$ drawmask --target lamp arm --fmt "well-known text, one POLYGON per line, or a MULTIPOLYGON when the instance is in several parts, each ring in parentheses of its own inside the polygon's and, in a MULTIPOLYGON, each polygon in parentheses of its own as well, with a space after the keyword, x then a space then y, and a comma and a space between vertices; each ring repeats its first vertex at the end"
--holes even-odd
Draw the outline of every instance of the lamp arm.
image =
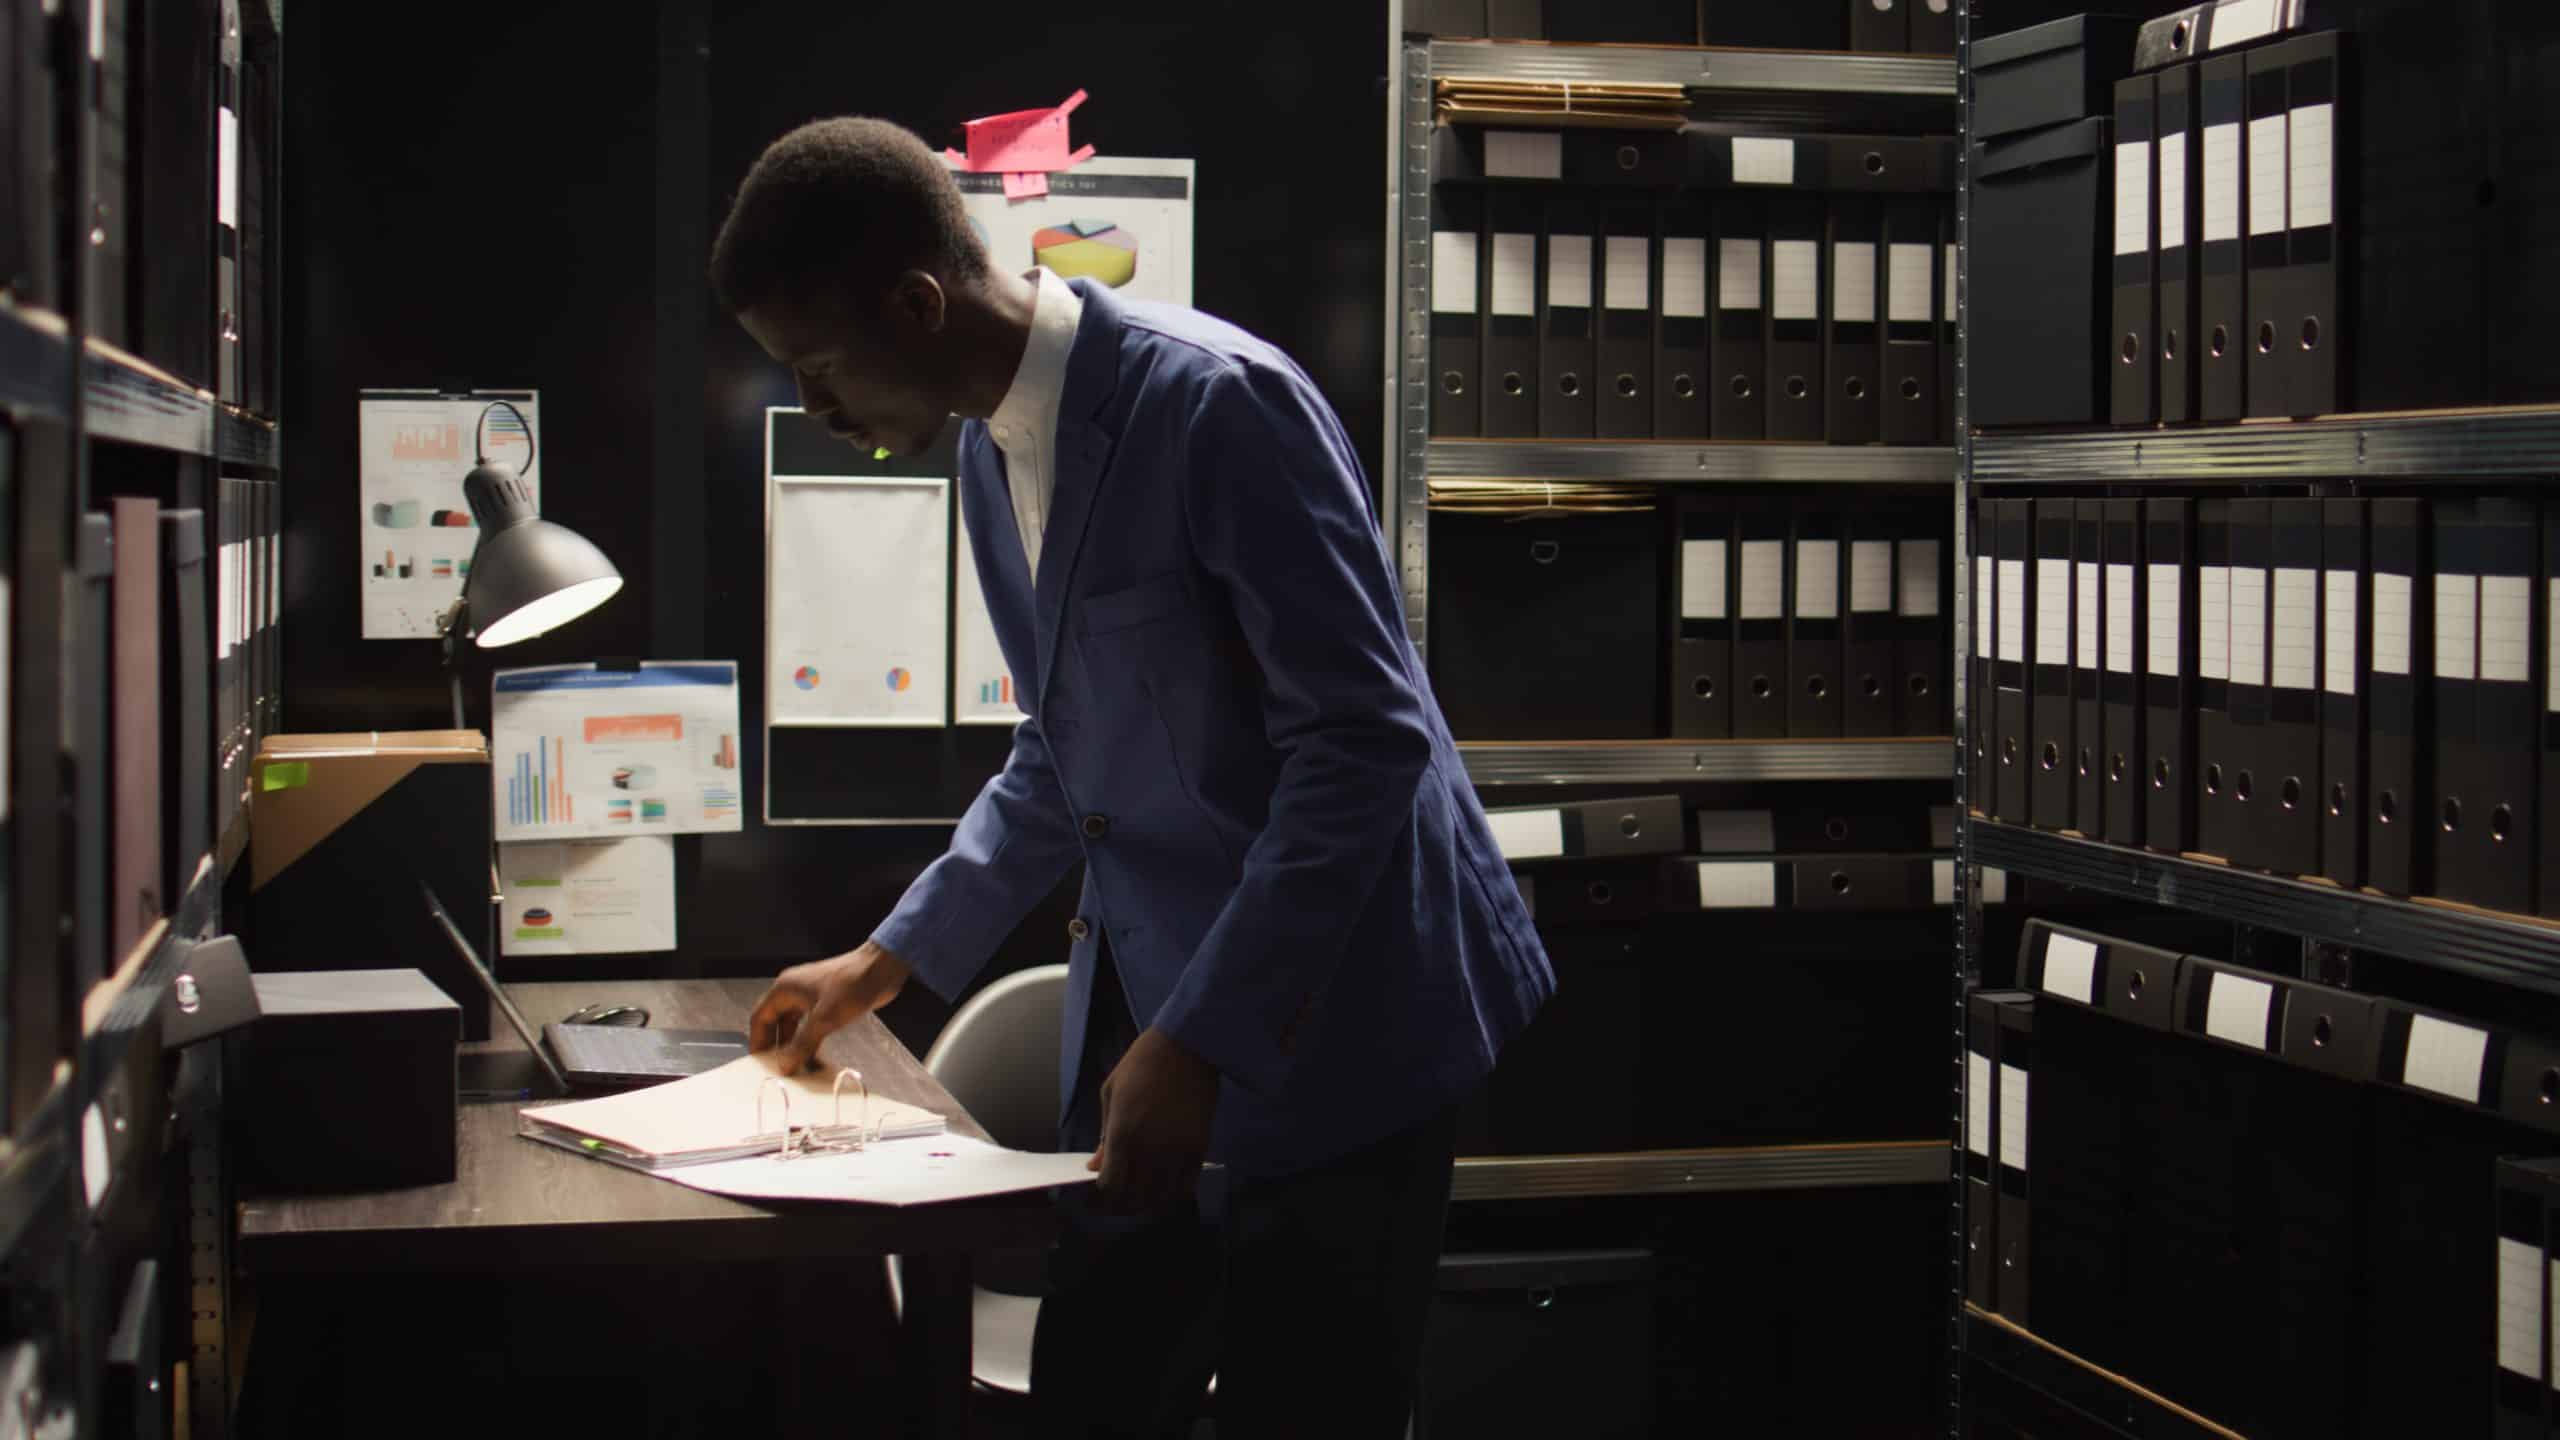
POLYGON ((449 684, 453 730, 467 729, 464 707, 464 698, 456 638, 468 631, 468 607, 466 598, 458 597, 438 618, 439 638, 443 664, 449 684))
POLYGON ((477 464, 488 464, 483 438, 486 418, 494 410, 504 408, 515 417, 527 437, 528 455, 518 474, 528 473, 535 458, 536 444, 533 429, 521 412, 510 402, 499 400, 488 403, 475 423, 475 455, 477 464))

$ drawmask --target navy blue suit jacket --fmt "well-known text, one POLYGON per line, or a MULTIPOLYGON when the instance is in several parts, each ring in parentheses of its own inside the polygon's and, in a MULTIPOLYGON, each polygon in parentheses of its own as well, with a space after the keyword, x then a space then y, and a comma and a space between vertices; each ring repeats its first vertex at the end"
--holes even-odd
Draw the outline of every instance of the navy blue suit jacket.
POLYGON ((1282 1173, 1321 1162, 1430 1116, 1480 1086, 1500 1050, 1554 989, 1552 972, 1406 635, 1400 591, 1355 452, 1315 385, 1274 346, 1195 310, 1124 301, 1102 286, 1073 281, 1084 303, 1059 411, 1055 486, 1035 588, 1012 515, 1004 467, 981 422, 965 422, 958 450, 963 517, 1000 645, 1027 701, 1009 759, 875 936, 945 998, 958 995, 1022 917, 1080 857, 1087 867, 1061 1045, 1062 1092, 1076 1076, 1099 941, 1106 935, 1137 1025, 1159 1027, 1222 1073, 1212 1157, 1247 1172, 1282 1173))

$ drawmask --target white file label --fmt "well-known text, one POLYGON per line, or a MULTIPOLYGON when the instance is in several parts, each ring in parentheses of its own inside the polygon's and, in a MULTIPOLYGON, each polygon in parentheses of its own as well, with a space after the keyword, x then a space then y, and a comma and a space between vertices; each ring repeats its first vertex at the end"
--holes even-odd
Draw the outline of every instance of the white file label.
POLYGON ((1876 246, 1870 242, 1835 242, 1833 246, 1833 320, 1842 323, 1873 323, 1876 318, 1876 246))
POLYGON ((2200 679, 2231 680, 2230 629, 2231 571, 2225 566, 2198 566, 2198 618, 2197 649, 2200 679))
POLYGON ((1683 540, 1681 547, 1681 615, 1682 619, 1723 620, 1727 618, 1728 557, 1727 542, 1723 540, 1683 540))
POLYGON ((2479 679, 2486 682, 2527 683, 2529 678, 2531 624, 2529 582, 2524 576, 2483 576, 2480 582, 2479 679))
POLYGON ((2488 1035, 2485 1031, 2424 1015, 2412 1016, 2401 1083, 2471 1104, 2479 1103, 2488 1035))
POLYGON ((1719 269, 1717 300, 1719 308, 1731 310, 1758 310, 1761 305, 1761 248, 1756 240, 1720 239, 1718 243, 1719 269))
POLYGON ((1835 620, 1839 618, 1839 543, 1831 540, 1807 540, 1797 542, 1796 559, 1795 617, 1806 620, 1835 620))
POLYGON ((2042 987, 2045 992, 2085 1005, 2094 1004, 2097 947, 2087 939, 2049 932, 2042 987))
POLYGON ((1548 242, 1548 302, 1550 306, 1589 308, 1592 296, 1592 241, 1589 235, 1551 235, 1548 242))
POLYGON ((2145 254, 2151 247, 2150 225, 2151 163, 2152 143, 2143 140, 2119 142, 2116 147, 2114 255, 2145 254))
POLYGON ((2029 1090, 2029 1072, 2021 1068, 2004 1064, 2000 1068, 2000 1086, 1999 1105, 2001 1115, 2000 1160, 2005 1167, 2022 1171, 2028 1170, 2029 1090))
POLYGON ((2476 672, 2476 629, 2478 610, 2478 584, 2476 576, 2439 573, 2435 578, 2434 668, 2437 679, 2472 680, 2476 672))
POLYGON ((2248 230, 2252 236, 2282 232, 2286 227, 2287 126, 2284 114, 2252 118, 2248 125, 2248 230))
POLYGON ((1489 311, 1494 315, 1528 317, 1535 316, 1536 237, 1530 234, 1498 233, 1492 237, 1491 278, 1489 311))
POLYGON ((1967 1050, 1967 1118, 1965 1138, 1968 1151, 1988 1159, 1992 1156, 1992 1139, 1993 1071, 1988 1057, 1979 1052, 1967 1050))
POLYGON ((1561 180, 1562 176, 1561 151, 1562 133, 1551 131, 1536 132, 1489 130, 1484 133, 1484 170, 1488 178, 1561 180))
POLYGON ((1764 862, 1700 862, 1697 868, 1701 909, 1768 909, 1776 906, 1775 864, 1764 862))
POLYGON ((1999 563, 1998 658, 2002 663, 2024 663, 2026 659, 2025 608, 2026 594, 2026 565, 2024 560, 2001 559, 1999 563))
POLYGON ((1486 817, 1506 862, 1559 857, 1565 853, 1562 810, 1551 808, 1531 811, 1488 811, 1486 817))
POLYGON ((1737 184, 1791 185, 1795 183, 1795 145, 1792 139, 1777 138, 1735 137, 1732 141, 1733 180, 1737 184))
POLYGON ((1850 605, 1851 613, 1886 613, 1893 609, 1892 563, 1894 546, 1889 541, 1856 541, 1851 544, 1850 605))
POLYGON ((2109 672, 2129 675, 2135 672, 2135 569, 2129 564, 2109 563, 2106 567, 2106 614, 2107 642, 2106 667, 2109 672))
POLYGON ((2405 676, 2412 674, 2413 580, 2411 576, 2376 572, 2372 577, 2373 669, 2378 673, 2405 676))
POLYGON ((2103 568, 2094 562, 2074 561, 2074 572, 2077 589, 2073 667, 2095 671, 2101 666, 2100 639, 2100 594, 2103 568))
POLYGON ((1771 242, 1772 261, 1771 316, 1778 320, 1816 320, 1820 319, 1819 296, 1820 244, 1810 240, 1785 240, 1771 242))
POLYGON ((1648 310, 1651 305, 1649 270, 1650 243, 1646 238, 1614 235, 1605 238, 1604 308, 1624 310, 1648 310))
POLYGON ((2269 663, 2271 685, 2279 688, 2308 690, 2316 687, 2319 572, 2308 568, 2284 567, 2274 570, 2274 602, 2269 663))
POLYGON ((2542 1375, 2544 1305, 2542 1285, 2544 1262, 2542 1252, 2536 1245, 2504 1237, 2498 1238, 2496 1350, 2499 1367, 2540 1382, 2542 1375))
POLYGON ((2147 670, 2149 674, 2175 678, 2182 674, 2180 595, 2181 568, 2174 564, 2149 564, 2148 568, 2147 645, 2147 670))
POLYGON ((1661 313, 1668 318, 1704 319, 1707 313, 1705 242, 1700 236, 1665 237, 1662 244, 1661 313))
POLYGON ((2163 251, 2184 247, 2187 220, 2186 206, 2187 152, 2186 131, 2175 131, 2162 136, 2158 148, 2158 248, 2163 251))
POLYGON ((1940 614, 1940 541, 1933 540, 1906 540, 1898 542, 1898 577, 1896 614, 1910 618, 1934 618, 1940 614))
POLYGON ((1933 321, 1931 276, 1934 246, 1923 243, 1895 243, 1888 246, 1888 319, 1895 323, 1925 323, 1933 321))
POLYGON ((2202 241, 2207 244, 2240 238, 2240 132, 2236 121, 2206 126, 2203 132, 2202 241))
POLYGON ((2333 222, 2333 104, 2325 103, 2295 107, 2289 117, 2290 190, 2288 203, 2291 228, 2298 229, 2326 226, 2333 222))
POLYGON ((1432 239, 1432 308, 1435 313, 1475 313, 1477 309, 1478 267, 1477 236, 1472 232, 1434 231, 1432 239))
POLYGON ((2273 989, 2269 983, 2218 971, 2212 973, 2208 990, 2207 1033, 2212 1037, 2261 1050, 2265 1049, 2273 989))
POLYGON ((1995 637, 1992 617, 1996 578, 1995 562, 1989 557, 1977 556, 1973 562, 1973 599, 1974 619, 1972 627, 1975 657, 1989 660, 1994 654, 1995 637))
POLYGON ((2035 563, 2038 594, 2036 664, 2068 667, 2071 663, 2071 561, 2064 559, 2039 557, 2035 563))
POLYGON ((1740 618, 1744 620, 1782 619, 1784 611, 1785 542, 1777 540, 1750 540, 1741 542, 1742 564, 1740 593, 1740 618))
POLYGON ((2357 690, 2358 575, 2352 571, 2335 570, 2324 572, 2323 652, 2324 656, 2323 688, 2330 693, 2351 697, 2357 690))

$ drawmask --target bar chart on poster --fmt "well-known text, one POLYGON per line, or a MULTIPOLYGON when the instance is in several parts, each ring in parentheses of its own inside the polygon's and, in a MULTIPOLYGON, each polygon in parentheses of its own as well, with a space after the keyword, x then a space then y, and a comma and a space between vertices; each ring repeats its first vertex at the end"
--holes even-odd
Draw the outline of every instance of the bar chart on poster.
POLYGON ((741 829, 737 667, 731 661, 644 662, 632 669, 578 663, 498 671, 493 680, 493 798, 499 842, 741 829))

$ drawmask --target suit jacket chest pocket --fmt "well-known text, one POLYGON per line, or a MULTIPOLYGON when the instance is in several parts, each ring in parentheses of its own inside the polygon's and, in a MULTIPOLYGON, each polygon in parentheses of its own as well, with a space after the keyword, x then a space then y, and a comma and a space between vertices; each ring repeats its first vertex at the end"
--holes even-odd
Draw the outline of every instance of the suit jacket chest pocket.
POLYGON ((1085 596, 1078 601, 1074 621, 1081 657, 1095 684, 1107 687, 1116 681, 1138 681, 1160 704, 1168 688, 1180 692, 1186 675, 1195 681, 1209 662, 1204 627, 1180 576, 1169 572, 1127 586, 1085 596))

